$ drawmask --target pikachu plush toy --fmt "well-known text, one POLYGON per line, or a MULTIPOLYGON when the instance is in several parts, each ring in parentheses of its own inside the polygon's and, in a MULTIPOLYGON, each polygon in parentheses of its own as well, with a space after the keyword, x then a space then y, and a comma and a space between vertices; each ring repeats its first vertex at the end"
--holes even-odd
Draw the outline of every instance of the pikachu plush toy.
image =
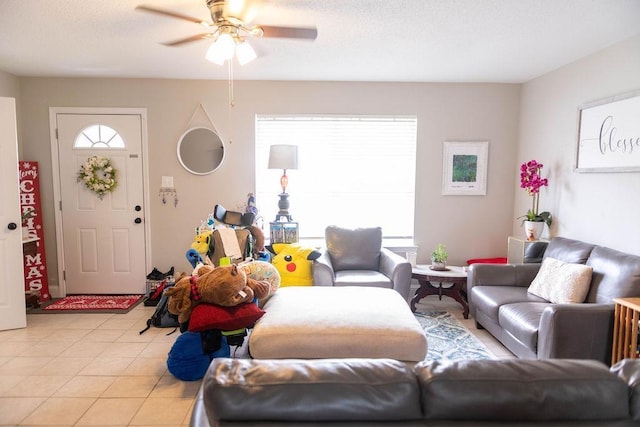
POLYGON ((312 261, 321 256, 320 252, 312 248, 306 248, 295 244, 276 243, 266 247, 273 254, 272 263, 280 274, 280 286, 313 286, 312 261))

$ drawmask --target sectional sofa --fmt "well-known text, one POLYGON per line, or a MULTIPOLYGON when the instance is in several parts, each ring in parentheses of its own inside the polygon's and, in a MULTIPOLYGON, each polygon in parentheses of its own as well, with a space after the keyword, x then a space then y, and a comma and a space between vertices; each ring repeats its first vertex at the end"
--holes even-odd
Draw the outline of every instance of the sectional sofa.
POLYGON ((589 243, 557 236, 550 241, 540 264, 472 264, 469 269, 467 289, 470 312, 475 319, 478 327, 483 327, 518 357, 535 359, 562 358, 595 359, 608 364, 611 357, 613 328, 614 298, 623 297, 640 297, 640 257, 589 243), (592 269, 584 290, 584 302, 559 303, 552 298, 532 293, 532 283, 556 282, 549 291, 575 292, 569 286, 578 275, 577 270, 592 269), (545 280, 540 280, 541 270, 546 268, 545 261, 549 266, 556 262, 573 271, 565 279, 557 280, 561 275, 557 270, 549 269, 545 280))
POLYGON ((640 360, 625 360, 610 369, 600 362, 583 360, 479 360, 448 363, 422 362, 415 367, 390 359, 356 359, 270 360, 220 359, 212 361, 192 411, 191 427, 329 426, 371 427, 376 426, 598 426, 640 426, 640 360))

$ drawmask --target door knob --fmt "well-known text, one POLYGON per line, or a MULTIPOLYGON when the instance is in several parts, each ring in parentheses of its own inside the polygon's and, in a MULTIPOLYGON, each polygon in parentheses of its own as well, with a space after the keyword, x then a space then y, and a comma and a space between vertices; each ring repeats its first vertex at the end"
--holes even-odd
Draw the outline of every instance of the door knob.
POLYGON ((142 219, 138 217, 139 218, 135 218, 134 222, 137 224, 140 224, 142 221, 142 219))
POLYGON ((9 223, 7 227, 9 230, 13 230, 17 229, 17 224, 13 222, 9 223))
POLYGON ((136 205, 134 209, 136 209, 134 210, 138 212, 142 209, 140 205, 136 205))

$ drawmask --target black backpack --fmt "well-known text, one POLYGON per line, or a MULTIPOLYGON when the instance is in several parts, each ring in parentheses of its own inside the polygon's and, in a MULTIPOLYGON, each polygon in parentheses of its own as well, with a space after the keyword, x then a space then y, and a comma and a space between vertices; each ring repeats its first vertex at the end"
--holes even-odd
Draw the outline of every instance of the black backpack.
MULTIPOLYGON (((163 328, 175 328, 179 327, 178 316, 170 313, 168 310, 168 304, 169 298, 164 291, 156 306, 156 308, 152 316, 148 319, 146 328, 139 332, 141 334, 148 330, 152 326, 163 328)), ((170 333, 176 332, 175 330, 170 333)))

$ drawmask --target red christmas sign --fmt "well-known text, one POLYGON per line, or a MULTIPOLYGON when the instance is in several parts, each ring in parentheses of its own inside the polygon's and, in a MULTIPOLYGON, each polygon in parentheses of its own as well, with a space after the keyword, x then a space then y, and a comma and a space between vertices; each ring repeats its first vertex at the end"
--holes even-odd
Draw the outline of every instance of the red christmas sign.
POLYGON ((23 218, 22 222, 22 226, 28 230, 28 239, 37 239, 37 249, 34 255, 25 254, 24 259, 25 291, 40 291, 40 301, 50 300, 51 298, 49 291, 45 254, 39 181, 39 170, 37 162, 19 161, 20 195, 21 213, 23 218))

